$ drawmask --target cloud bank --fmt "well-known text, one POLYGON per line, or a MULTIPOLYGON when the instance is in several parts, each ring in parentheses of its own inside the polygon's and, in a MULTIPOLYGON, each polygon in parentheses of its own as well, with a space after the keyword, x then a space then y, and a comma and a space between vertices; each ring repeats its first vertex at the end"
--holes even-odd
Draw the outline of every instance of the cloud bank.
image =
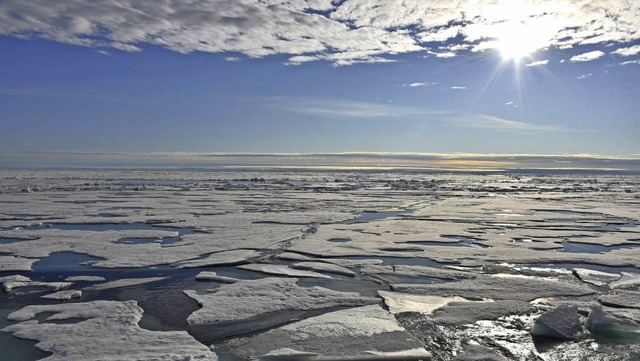
MULTIPOLYGON (((147 43, 182 53, 198 52, 243 54, 248 57, 257 58, 279 54, 288 55, 288 64, 299 64, 311 61, 324 60, 340 65, 394 61, 393 55, 412 52, 422 52, 440 57, 454 57, 464 52, 494 49, 504 42, 504 34, 513 34, 515 28, 527 34, 521 37, 534 50, 549 48, 565 49, 585 45, 618 44, 621 48, 630 49, 629 43, 640 39, 640 1, 574 0, 540 1, 506 0, 467 0, 451 1, 429 0, 310 0, 196 0, 192 1, 170 0, 68 0, 62 1, 40 0, 5 0, 0 2, 0 35, 28 38, 39 38, 75 45, 133 52, 141 51, 147 43)), ((620 50, 617 54, 625 55, 636 50, 620 50)))

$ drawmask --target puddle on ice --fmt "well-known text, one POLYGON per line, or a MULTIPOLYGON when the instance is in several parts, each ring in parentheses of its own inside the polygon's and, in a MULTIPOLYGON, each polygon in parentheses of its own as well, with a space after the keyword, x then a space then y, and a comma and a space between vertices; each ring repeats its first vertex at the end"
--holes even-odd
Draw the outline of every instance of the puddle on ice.
POLYGON ((560 269, 571 270, 575 268, 581 268, 609 273, 618 274, 622 272, 640 273, 640 269, 633 267, 620 267, 600 265, 596 264, 576 263, 535 263, 531 264, 521 264, 516 267, 542 268, 547 269, 560 269))
MULTIPOLYGON (((473 239, 461 237, 455 237, 460 241, 454 242, 440 242, 434 241, 436 242, 426 241, 410 241, 405 243, 409 244, 413 244, 425 246, 435 246, 456 247, 464 247, 487 248, 491 247, 480 243, 475 243, 479 241, 473 239)), ((451 236, 446 238, 452 238, 451 236)))
POLYGON ((401 217, 412 213, 409 211, 404 210, 400 211, 366 211, 362 212, 360 216, 356 218, 341 222, 340 223, 346 224, 365 223, 377 220, 396 217, 401 217))
POLYGON ((132 237, 122 238, 112 243, 119 244, 140 244, 155 243, 159 243, 165 245, 177 243, 182 239, 179 235, 175 237, 151 238, 136 238, 132 237))
POLYGON ((52 253, 47 257, 41 259, 32 265, 33 273, 37 274, 42 273, 47 274, 53 272, 79 272, 91 270, 95 270, 95 268, 91 267, 91 263, 102 260, 101 258, 91 256, 84 254, 69 252, 55 252, 57 253, 52 253))
POLYGON ((8 244, 21 242, 25 242, 31 240, 29 239, 14 238, 0 237, 0 244, 8 244))
POLYGON ((635 245, 631 244, 622 245, 606 246, 595 244, 580 243, 580 242, 563 241, 562 244, 563 248, 560 252, 578 253, 582 253, 595 254, 609 252, 616 250, 631 249, 635 248, 640 247, 640 244, 635 245))
POLYGON ((331 238, 327 240, 328 242, 339 243, 344 243, 352 241, 351 239, 345 238, 331 238))
POLYGON ((610 223, 605 225, 599 226, 593 226, 583 227, 583 229, 587 231, 606 232, 616 232, 620 231, 624 232, 624 228, 630 228, 635 227, 639 224, 636 221, 630 220, 626 223, 610 223))
POLYGON ((195 233, 194 229, 190 227, 182 228, 161 226, 160 224, 136 223, 46 223, 44 224, 26 227, 23 229, 28 230, 59 229, 64 230, 91 231, 116 231, 139 230, 158 230, 178 232, 180 236, 195 233))

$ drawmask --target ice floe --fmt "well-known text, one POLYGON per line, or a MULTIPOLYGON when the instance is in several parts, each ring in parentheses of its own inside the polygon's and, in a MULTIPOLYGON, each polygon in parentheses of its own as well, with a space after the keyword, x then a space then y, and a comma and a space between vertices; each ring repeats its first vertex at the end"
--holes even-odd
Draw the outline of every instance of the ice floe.
POLYGON ((378 293, 383 299, 390 312, 394 314, 404 312, 410 312, 429 313, 452 302, 472 302, 461 297, 446 297, 423 295, 419 295, 402 293, 385 291, 378 291, 378 293))
POLYGON ((96 301, 85 303, 73 303, 53 305, 37 305, 27 306, 9 315, 10 320, 22 322, 5 327, 3 331, 12 333, 17 337, 39 341, 35 347, 53 354, 45 359, 53 361, 94 360, 112 361, 127 360, 204 360, 213 361, 217 360, 216 354, 206 346, 199 343, 190 335, 182 331, 160 332, 148 331, 137 326, 143 314, 143 310, 133 301, 118 302, 114 301, 96 301), (32 320, 38 313, 54 313, 43 322, 32 320), (76 321, 71 323, 55 323, 64 320, 76 321))
POLYGON ((367 297, 351 292, 339 292, 320 287, 301 287, 296 284, 298 280, 294 278, 263 278, 265 279, 240 281, 234 284, 222 285, 213 293, 201 295, 194 291, 184 291, 188 295, 202 305, 201 309, 191 314, 188 318, 189 325, 202 325, 232 321, 237 322, 266 313, 288 310, 312 310, 340 306, 355 306, 379 303, 378 299, 367 297))
POLYGON ((109 289, 126 287, 144 284, 149 283, 156 282, 169 278, 167 277, 149 277, 145 278, 124 278, 109 282, 93 285, 86 288, 84 290, 100 291, 109 289))
POLYGON ((260 253, 254 250, 230 250, 210 254, 205 257, 192 260, 181 261, 172 265, 178 268, 194 268, 211 266, 234 265, 245 263, 249 260, 260 256, 260 253))
POLYGON ((41 296, 41 298, 57 300, 61 300, 63 301, 82 297, 82 291, 80 290, 67 290, 65 291, 59 291, 54 293, 41 296))
POLYGON ((24 287, 40 287, 48 289, 53 291, 57 291, 65 289, 70 287, 74 284, 70 282, 52 282, 30 281, 11 281, 3 283, 3 288, 5 292, 10 292, 16 289, 24 287))
POLYGON ((65 279, 65 281, 72 282, 80 281, 89 282, 100 282, 105 281, 105 278, 101 276, 70 276, 65 279))
POLYGON ((285 353, 281 350, 296 350, 298 358, 302 352, 313 360, 430 360, 430 355, 419 341, 401 327, 391 314, 376 305, 371 305, 332 312, 300 321, 251 337, 234 340, 229 343, 239 356, 247 358, 278 360, 290 359, 290 351, 285 353))
POLYGON ((622 290, 615 290, 609 294, 599 296, 598 300, 604 305, 616 307, 632 308, 636 308, 640 309, 640 292, 636 291, 622 290))
POLYGON ((616 274, 610 273, 594 270, 579 268, 573 268, 573 274, 577 277, 583 281, 597 286, 603 286, 607 284, 620 278, 620 274, 616 274))
POLYGON ((394 291, 418 294, 427 294, 447 296, 459 296, 467 298, 484 298, 529 301, 537 298, 553 296, 580 296, 593 294, 597 292, 587 286, 561 281, 551 281, 543 279, 530 277, 496 277, 486 276, 470 280, 430 284, 396 284, 391 286, 394 291))
POLYGON ((207 271, 203 271, 196 275, 195 279, 199 281, 214 281, 224 283, 234 283, 239 281, 239 279, 228 277, 218 275, 216 272, 207 271))
POLYGON ((531 335, 538 337, 543 337, 559 339, 576 340, 582 335, 583 331, 580 317, 578 313, 578 307, 565 305, 556 308, 544 313, 539 317, 536 320, 531 330, 531 335))
POLYGON ((259 272, 272 275, 280 275, 294 277, 326 278, 331 278, 330 276, 320 273, 312 271, 291 268, 285 265, 263 264, 248 264, 239 266, 236 268, 252 271, 259 272))
POLYGON ((338 274, 343 275, 350 277, 355 277, 356 273, 344 267, 338 265, 325 263, 321 262, 298 262, 292 265, 293 268, 323 272, 338 274))

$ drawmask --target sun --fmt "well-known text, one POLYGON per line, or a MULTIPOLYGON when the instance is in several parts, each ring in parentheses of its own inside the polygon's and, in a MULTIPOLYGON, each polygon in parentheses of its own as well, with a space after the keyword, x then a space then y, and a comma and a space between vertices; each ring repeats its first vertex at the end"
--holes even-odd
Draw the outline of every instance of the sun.
POLYGON ((490 25, 489 31, 494 40, 493 47, 498 50, 504 60, 518 62, 523 58, 532 56, 535 52, 549 47, 553 38, 562 27, 559 20, 554 14, 545 12, 540 6, 528 1, 510 0, 501 2, 499 9, 496 13, 497 21, 490 25))
POLYGON ((535 28, 525 22, 513 20, 502 23, 500 34, 495 42, 495 46, 504 60, 510 60, 517 62, 524 58, 529 56, 539 49, 543 46, 537 38, 539 33, 537 33, 535 28))

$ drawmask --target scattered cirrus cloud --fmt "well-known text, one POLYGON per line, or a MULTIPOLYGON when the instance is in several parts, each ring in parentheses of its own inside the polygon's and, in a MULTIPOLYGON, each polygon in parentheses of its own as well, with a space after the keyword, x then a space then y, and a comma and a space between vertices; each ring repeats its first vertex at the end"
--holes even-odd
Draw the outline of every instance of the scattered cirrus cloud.
POLYGON ((466 90, 469 88, 465 86, 451 86, 450 89, 455 90, 466 90))
MULTIPOLYGON (((381 103, 332 98, 269 97, 260 99, 266 105, 277 109, 316 117, 332 119, 388 119, 423 120, 446 123, 457 127, 519 132, 537 132, 535 133, 566 131, 561 126, 543 125, 511 120, 491 115, 471 113, 462 113, 445 110, 424 109, 416 107, 404 106, 391 103, 381 103)), ((514 102, 509 102, 504 105, 516 106, 514 102)))
POLYGON ((383 103, 360 101, 332 98, 315 98, 293 97, 279 97, 275 98, 262 99, 267 106, 275 107, 281 110, 324 118, 345 119, 359 119, 388 118, 409 117, 437 113, 435 112, 429 112, 419 108, 403 106, 390 103, 383 103))
POLYGON ((585 62, 594 60, 599 58, 605 55, 605 53, 601 51, 597 50, 596 50, 594 51, 593 51, 577 55, 574 56, 570 58, 570 62, 585 62))
POLYGON ((500 117, 482 114, 469 114, 471 115, 458 116, 454 118, 454 122, 459 126, 463 127, 480 128, 509 131, 514 131, 532 133, 553 132, 564 131, 565 129, 560 127, 549 125, 542 125, 506 119, 500 117))
POLYGON ((584 79, 588 78, 592 76, 592 73, 584 73, 586 74, 582 74, 576 77, 576 79, 584 79))
POLYGON ((636 64, 640 64, 640 60, 634 60, 630 61, 626 61, 619 64, 621 65, 625 65, 636 64))
MULTIPOLYGON (((254 59, 277 54, 289 55, 288 64, 294 65, 311 61, 326 60, 338 66, 359 63, 377 63, 394 61, 394 55, 412 52, 429 53, 430 49, 441 49, 433 54, 438 57, 454 57, 465 52, 494 50, 506 41, 525 43, 531 51, 549 48, 567 49, 584 45, 594 46, 615 43, 622 44, 640 40, 637 25, 640 21, 640 2, 596 0, 587 1, 565 0, 538 2, 515 0, 465 0, 444 2, 435 0, 312 0, 208 0, 190 1, 168 0, 105 0, 98 2, 87 0, 52 1, 48 0, 5 0, 0 3, 0 35, 28 38, 40 38, 73 45, 134 52, 142 51, 145 44, 160 46, 180 53, 201 52, 242 54, 254 59), (524 34, 521 39, 513 39, 513 34, 524 34)), ((594 60, 602 56, 593 52, 573 57, 578 61, 594 60)), ((631 52, 631 47, 617 50, 616 55, 631 52)))
POLYGON ((549 62, 549 60, 540 60, 538 61, 534 61, 525 65, 528 67, 531 67, 547 65, 549 62))

